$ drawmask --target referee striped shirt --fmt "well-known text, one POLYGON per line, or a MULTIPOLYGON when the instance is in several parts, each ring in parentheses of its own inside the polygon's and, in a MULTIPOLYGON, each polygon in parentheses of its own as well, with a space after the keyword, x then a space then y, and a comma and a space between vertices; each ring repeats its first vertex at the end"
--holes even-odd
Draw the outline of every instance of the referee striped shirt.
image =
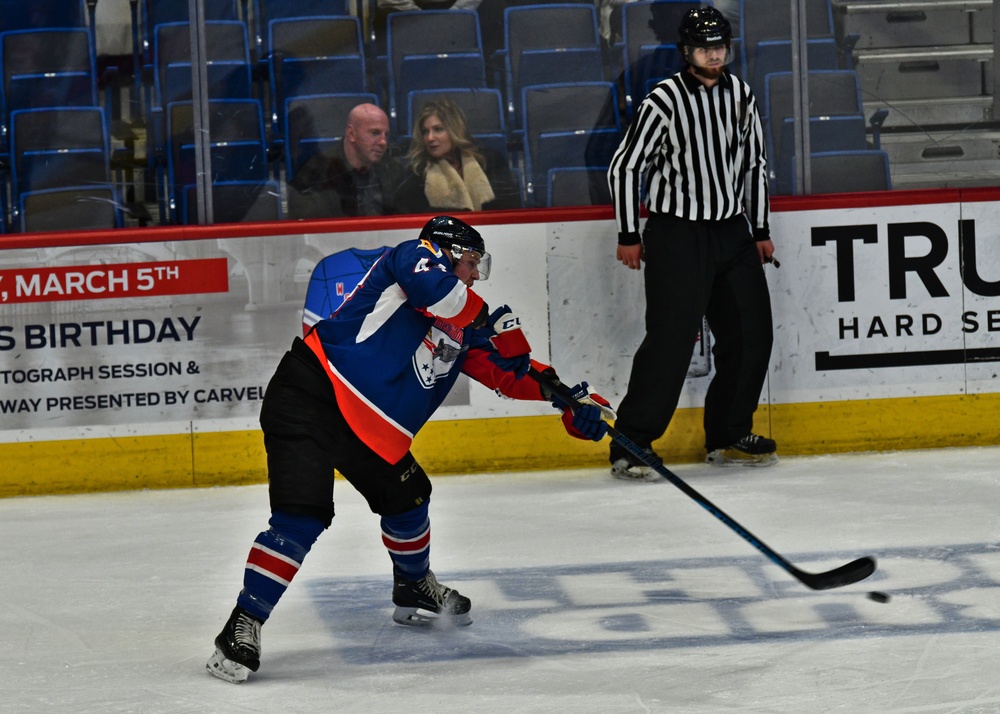
POLYGON ((769 237, 766 162, 762 127, 754 96, 746 83, 726 71, 714 87, 707 88, 686 69, 657 84, 639 106, 635 118, 612 159, 608 175, 619 231, 619 242, 625 245, 638 243, 641 177, 646 174, 646 201, 649 212, 668 214, 688 220, 720 220, 746 213, 756 240, 765 240, 769 237))

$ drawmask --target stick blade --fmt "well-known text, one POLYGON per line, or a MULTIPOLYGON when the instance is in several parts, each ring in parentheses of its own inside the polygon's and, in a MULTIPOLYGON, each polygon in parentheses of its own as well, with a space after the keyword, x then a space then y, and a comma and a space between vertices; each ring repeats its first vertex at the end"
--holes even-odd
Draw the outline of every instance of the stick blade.
POLYGON ((829 571, 813 574, 800 571, 796 574, 799 580, 814 590, 826 590, 840 587, 861 581, 873 574, 877 566, 874 558, 866 556, 829 571))

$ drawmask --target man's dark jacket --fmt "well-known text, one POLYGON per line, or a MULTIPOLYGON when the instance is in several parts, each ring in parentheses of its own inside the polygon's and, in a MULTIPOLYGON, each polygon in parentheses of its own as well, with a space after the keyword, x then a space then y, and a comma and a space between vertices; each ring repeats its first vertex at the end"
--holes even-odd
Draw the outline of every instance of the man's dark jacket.
MULTIPOLYGON (((359 216, 357 193, 355 187, 357 174, 345 158, 342 141, 335 146, 312 157, 299 168, 288 187, 288 218, 296 219, 359 216)), ((420 180, 394 157, 387 154, 380 162, 369 168, 381 189, 383 204, 382 215, 430 212, 429 207, 421 191, 408 190, 406 184, 420 180)))

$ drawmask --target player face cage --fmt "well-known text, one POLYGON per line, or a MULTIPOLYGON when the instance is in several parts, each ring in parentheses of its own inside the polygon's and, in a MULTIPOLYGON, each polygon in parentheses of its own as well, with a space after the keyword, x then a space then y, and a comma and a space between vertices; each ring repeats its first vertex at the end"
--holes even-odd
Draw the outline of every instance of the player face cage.
POLYGON ((474 253, 479 259, 477 266, 480 280, 486 280, 490 274, 491 264, 491 256, 485 249, 485 243, 481 235, 474 228, 459 220, 449 216, 439 216, 430 220, 423 229, 419 238, 433 242, 446 251, 454 264, 458 263, 466 252, 474 253))

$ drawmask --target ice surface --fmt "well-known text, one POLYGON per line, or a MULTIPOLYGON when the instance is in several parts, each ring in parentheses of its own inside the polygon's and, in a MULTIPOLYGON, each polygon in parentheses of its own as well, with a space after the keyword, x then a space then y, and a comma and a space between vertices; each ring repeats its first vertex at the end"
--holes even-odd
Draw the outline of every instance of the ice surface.
POLYGON ((784 459, 771 470, 721 470, 702 465, 677 465, 676 473, 801 569, 819 572, 866 554, 876 556, 880 567, 869 580, 834 591, 810 592, 672 485, 616 482, 602 469, 435 478, 432 563, 440 580, 473 599, 472 627, 431 632, 392 625, 390 566, 375 517, 347 483, 337 481, 337 514, 263 631, 262 668, 244 685, 227 684, 204 673, 213 640, 233 606, 249 546, 268 518, 265 486, 10 499, 0 501, 0 710, 7 712, 547 712, 1000 712, 1000 685, 995 672, 1000 650, 1000 447, 784 459), (885 591, 894 599, 882 605, 864 597, 869 590, 885 591))

